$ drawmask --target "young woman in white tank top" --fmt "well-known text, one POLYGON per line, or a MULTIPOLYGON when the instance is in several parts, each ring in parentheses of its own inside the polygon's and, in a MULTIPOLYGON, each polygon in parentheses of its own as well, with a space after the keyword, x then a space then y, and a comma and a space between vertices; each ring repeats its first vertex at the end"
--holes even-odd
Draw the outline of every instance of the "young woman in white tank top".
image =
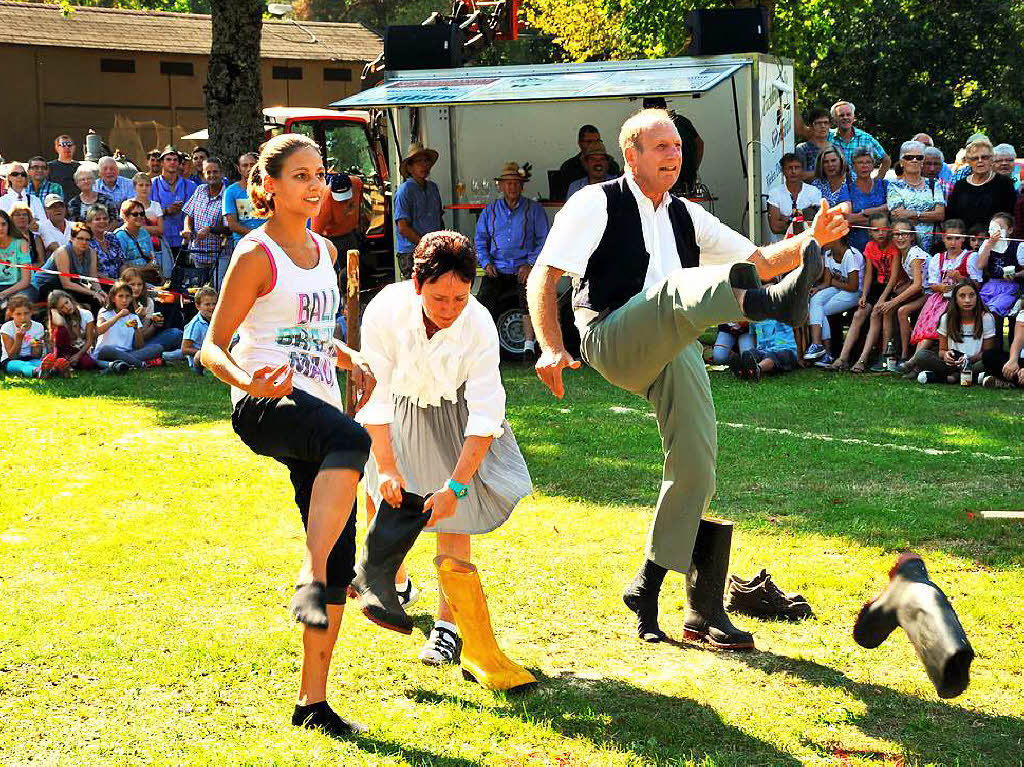
POLYGON ((337 368, 349 370, 360 392, 359 407, 368 399, 376 381, 362 357, 334 338, 335 318, 341 301, 333 262, 338 256, 332 244, 306 229, 306 221, 316 214, 326 190, 322 160, 317 145, 305 137, 286 133, 267 142, 251 174, 248 189, 255 211, 269 221, 243 238, 235 249, 201 354, 202 364, 231 387, 233 429, 254 452, 276 459, 287 467, 307 533, 305 559, 290 609, 297 620, 304 623, 302 680, 292 722, 298 726, 321 728, 333 735, 348 735, 364 728, 337 715, 326 702, 326 680, 354 562, 355 544, 354 506, 357 486, 369 453, 370 441, 365 430, 342 412, 337 368), (237 330, 239 341, 233 349, 228 348, 237 330))

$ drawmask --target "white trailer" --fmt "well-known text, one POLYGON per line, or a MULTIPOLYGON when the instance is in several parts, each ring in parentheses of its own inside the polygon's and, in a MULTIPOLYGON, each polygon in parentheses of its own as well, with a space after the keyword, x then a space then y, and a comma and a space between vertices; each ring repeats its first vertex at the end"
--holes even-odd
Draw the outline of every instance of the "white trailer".
MULTIPOLYGON (((401 152, 416 138, 441 153, 430 177, 438 184, 445 207, 481 201, 472 181, 494 178, 505 161, 531 162, 534 177, 524 193, 534 198, 549 199, 547 170, 557 170, 563 161, 577 152, 577 128, 587 123, 597 126, 610 153, 623 165, 617 142, 618 129, 626 118, 640 108, 643 96, 663 96, 670 107, 690 119, 706 145, 699 176, 712 198, 704 204, 729 225, 762 244, 768 240, 766 194, 782 178, 777 164, 783 153, 794 149, 793 67, 790 60, 762 54, 569 64, 511 66, 389 72, 377 86, 331 105, 342 108, 380 108, 390 116, 390 177, 400 184, 397 170, 401 152)), ((445 224, 472 237, 477 215, 470 209, 447 210, 445 224)), ((549 218, 557 213, 558 203, 547 204, 549 218)), ((498 193, 491 185, 490 198, 498 193)))

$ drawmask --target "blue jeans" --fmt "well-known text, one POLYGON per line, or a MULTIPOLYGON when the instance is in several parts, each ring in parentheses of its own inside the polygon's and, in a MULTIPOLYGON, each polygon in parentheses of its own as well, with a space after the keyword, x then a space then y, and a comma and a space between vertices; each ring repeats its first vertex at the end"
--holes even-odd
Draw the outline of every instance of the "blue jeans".
POLYGON ((183 330, 178 328, 165 328, 150 338, 147 344, 159 344, 163 352, 163 358, 166 360, 179 360, 181 357, 180 349, 183 337, 183 330))
POLYGON ((99 348, 96 353, 96 359, 106 361, 122 361, 132 367, 138 368, 143 366, 144 361, 155 358, 160 356, 163 350, 161 345, 151 342, 141 348, 129 350, 106 346, 99 348))

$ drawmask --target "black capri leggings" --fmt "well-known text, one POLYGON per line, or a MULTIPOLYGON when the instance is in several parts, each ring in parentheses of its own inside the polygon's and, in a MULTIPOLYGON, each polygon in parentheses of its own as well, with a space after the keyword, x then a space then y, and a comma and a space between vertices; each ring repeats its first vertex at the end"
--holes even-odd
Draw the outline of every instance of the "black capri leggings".
MULTIPOLYGON (((277 399, 244 397, 236 404, 232 416, 233 428, 245 445, 255 453, 273 458, 288 467, 303 525, 307 527, 313 484, 320 469, 347 468, 357 471, 361 476, 370 452, 370 438, 365 429, 334 406, 306 392, 296 389, 290 395, 277 399)), ((344 604, 347 588, 354 575, 356 516, 354 506, 347 523, 329 555, 326 565, 327 604, 344 604)))

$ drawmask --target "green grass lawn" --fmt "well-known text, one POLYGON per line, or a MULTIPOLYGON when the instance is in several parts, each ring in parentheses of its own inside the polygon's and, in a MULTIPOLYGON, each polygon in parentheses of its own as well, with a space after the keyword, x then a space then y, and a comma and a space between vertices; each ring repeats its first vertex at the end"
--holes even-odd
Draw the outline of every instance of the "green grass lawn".
MULTIPOLYGON (((884 764, 1021 765, 1024 751, 1024 522, 985 521, 969 511, 1024 508, 1024 398, 1021 393, 913 385, 875 376, 837 376, 809 370, 754 386, 713 373, 720 425, 719 490, 712 512, 737 521, 731 571, 747 577, 766 566, 784 589, 804 593, 818 617, 797 625, 737 619, 756 634, 757 652, 726 655, 683 644, 643 645, 618 594, 637 566, 660 476, 659 440, 645 402, 610 387, 590 370, 571 375, 563 402, 545 395, 530 368, 507 367, 508 414, 537 486, 500 530, 476 540, 475 551, 501 646, 542 680, 535 691, 515 696, 493 693, 415 660, 437 598, 429 536, 414 549, 409 569, 425 594, 412 611, 420 630, 407 637, 378 629, 352 609, 345 618, 330 685, 335 708, 370 725, 369 735, 348 743, 292 728, 288 721, 297 686, 301 636, 285 609, 302 552, 301 526, 283 467, 248 452, 231 432, 227 389, 178 369, 119 377, 80 376, 73 381, 0 381, 0 719, 0 764, 405 764, 526 766, 884 764), (932 575, 951 598, 977 654, 968 691, 954 702, 939 701, 902 630, 872 652, 855 645, 850 633, 858 608, 879 590, 899 550, 921 551, 932 575)), ((662 595, 662 627, 680 638, 685 601, 682 577, 671 574, 662 595)))

